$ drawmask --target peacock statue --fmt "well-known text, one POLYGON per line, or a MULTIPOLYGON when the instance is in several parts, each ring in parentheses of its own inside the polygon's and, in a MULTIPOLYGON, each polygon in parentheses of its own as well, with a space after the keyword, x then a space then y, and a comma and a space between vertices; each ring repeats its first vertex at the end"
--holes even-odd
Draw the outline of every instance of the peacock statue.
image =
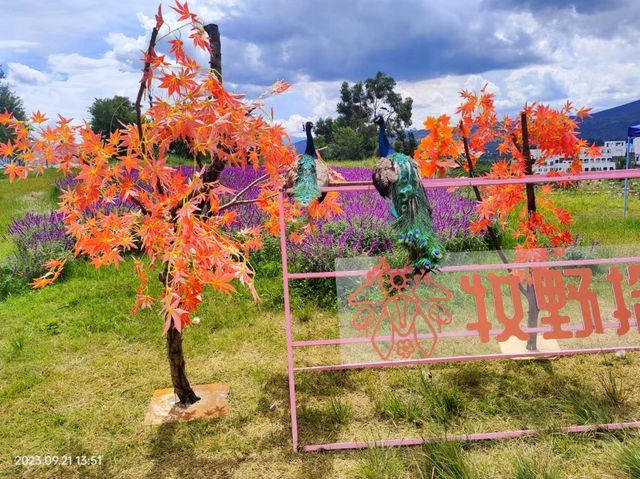
POLYGON ((390 200, 390 208, 395 219, 394 228, 397 233, 397 240, 408 252, 415 273, 420 272, 426 273, 438 269, 439 264, 443 257, 444 251, 433 230, 432 221, 432 210, 422 184, 422 180, 418 165, 413 159, 403 154, 396 152, 391 148, 385 132, 385 121, 382 115, 377 115, 373 122, 379 126, 379 147, 380 157, 373 171, 373 182, 377 190, 383 198, 390 200))
POLYGON ((305 123, 304 128, 306 135, 306 148, 304 154, 300 157, 295 165, 289 171, 286 178, 286 188, 293 188, 293 195, 294 199, 304 206, 308 206, 316 197, 320 203, 327 194, 321 192, 320 188, 328 185, 329 179, 329 173, 327 165, 317 157, 312 133, 313 123, 309 121, 305 123))

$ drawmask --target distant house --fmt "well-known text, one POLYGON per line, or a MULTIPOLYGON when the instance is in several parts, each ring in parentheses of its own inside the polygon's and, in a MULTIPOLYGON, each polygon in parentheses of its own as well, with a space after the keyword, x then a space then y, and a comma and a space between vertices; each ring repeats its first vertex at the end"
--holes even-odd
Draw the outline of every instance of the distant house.
MULTIPOLYGON (((616 169, 616 158, 621 158, 626 156, 626 141, 606 141, 601 148, 601 156, 593 158, 587 156, 585 147, 580 155, 583 171, 607 171, 616 169)), ((562 156, 554 156, 547 158, 544 165, 535 164, 533 169, 535 174, 547 174, 551 172, 564 172, 568 171, 571 165, 571 160, 563 158, 562 156)), ((640 152, 635 153, 632 145, 630 150, 632 165, 634 160, 637 162, 640 152)), ((536 149, 531 150, 532 157, 537 160, 540 156, 540 151, 536 149)))

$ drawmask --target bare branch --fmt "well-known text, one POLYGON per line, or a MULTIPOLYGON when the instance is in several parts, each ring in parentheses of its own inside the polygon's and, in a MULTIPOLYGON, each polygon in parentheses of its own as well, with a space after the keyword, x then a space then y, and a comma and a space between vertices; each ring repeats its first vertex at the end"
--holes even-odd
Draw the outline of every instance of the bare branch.
POLYGON ((269 177, 266 174, 253 181, 248 185, 237 193, 230 201, 221 206, 218 210, 219 211, 223 210, 232 206, 235 204, 242 204, 237 200, 243 195, 247 193, 250 189, 263 182, 269 177))
POLYGON ((513 143, 518 151, 519 152, 522 154, 523 152, 521 145, 518 143, 516 134, 512 132, 511 134, 511 138, 513 143))
POLYGON ((146 208, 140 201, 139 199, 132 196, 132 197, 129 198, 129 200, 138 206, 143 214, 147 215, 149 212, 146 208))
POLYGON ((145 62, 143 70, 143 75, 135 102, 136 120, 139 137, 143 147, 144 152, 144 141, 142 123, 141 104, 146 87, 148 75, 150 74, 150 63, 149 59, 156 45, 157 36, 159 31, 158 29, 154 27, 150 39, 147 51, 147 59, 145 62))
MULTIPOLYGON (((230 202, 226 204, 221 206, 218 210, 218 212, 222 211, 225 209, 236 206, 244 204, 250 204, 258 202, 261 199, 257 198, 256 198, 254 199, 239 200, 234 202, 230 202)), ((271 195, 270 195, 263 199, 269 199, 277 196, 278 194, 279 193, 275 193, 271 195)))

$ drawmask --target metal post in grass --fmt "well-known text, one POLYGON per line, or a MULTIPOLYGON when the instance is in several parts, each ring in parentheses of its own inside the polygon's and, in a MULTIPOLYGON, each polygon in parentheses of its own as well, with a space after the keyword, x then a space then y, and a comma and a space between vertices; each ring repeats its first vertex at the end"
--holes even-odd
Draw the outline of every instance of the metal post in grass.
MULTIPOLYGON (((624 197, 623 216, 626 220, 627 215, 628 195, 628 178, 625 178, 624 183, 624 197)), ((631 137, 628 135, 626 145, 626 165, 625 167, 628 171, 630 164, 629 158, 630 156, 630 151, 631 137)))
MULTIPOLYGON (((640 124, 637 125, 629 126, 627 139, 626 146, 626 170, 629 170, 630 166, 630 151, 632 143, 636 137, 640 137, 640 124)), ((624 191, 624 197, 623 216, 626 220, 627 215, 628 201, 628 185, 629 177, 625 178, 624 191)), ((635 156, 635 150, 634 153, 635 156)))

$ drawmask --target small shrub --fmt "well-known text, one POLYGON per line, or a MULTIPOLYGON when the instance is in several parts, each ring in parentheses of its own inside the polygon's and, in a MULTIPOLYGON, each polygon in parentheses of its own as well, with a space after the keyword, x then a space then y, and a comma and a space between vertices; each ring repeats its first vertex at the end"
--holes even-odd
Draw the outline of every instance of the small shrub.
POLYGON ((615 456, 615 460, 619 469, 623 472, 625 478, 632 479, 640 479, 640 447, 637 442, 632 442, 632 443, 620 446, 615 456))
POLYGON ((397 479, 403 477, 403 469, 398 450, 394 448, 378 447, 373 447, 367 448, 367 455, 360 465, 360 472, 359 476, 363 479, 397 479))
POLYGON ((460 443, 443 441, 441 442, 431 442, 425 443, 422 447, 422 452, 418 466, 418 471, 421 478, 427 479, 471 479, 474 477, 470 468, 465 461, 464 454, 460 443))

